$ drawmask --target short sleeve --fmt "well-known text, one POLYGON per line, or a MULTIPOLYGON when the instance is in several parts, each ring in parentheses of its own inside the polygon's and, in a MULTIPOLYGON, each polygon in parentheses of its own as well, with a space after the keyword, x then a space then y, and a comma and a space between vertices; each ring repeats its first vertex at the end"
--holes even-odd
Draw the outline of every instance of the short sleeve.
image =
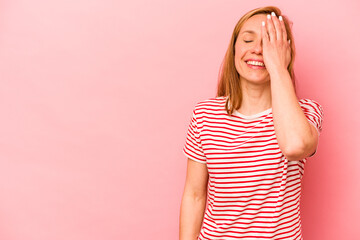
MULTIPOLYGON (((321 105, 317 102, 313 100, 307 99, 301 99, 300 101, 300 105, 304 113, 310 124, 311 124, 317 129, 318 135, 319 137, 322 130, 323 116, 323 109, 321 105)), ((316 154, 317 148, 314 153, 308 157, 311 157, 316 154)))
POLYGON ((313 100, 307 99, 301 99, 300 101, 300 105, 303 110, 304 113, 310 124, 312 124, 317 130, 319 135, 319 137, 322 130, 323 114, 323 110, 321 105, 317 102, 313 100))
POLYGON ((206 157, 205 157, 201 142, 200 135, 199 126, 196 113, 196 109, 194 109, 193 112, 187 132, 187 134, 185 144, 183 148, 183 153, 189 158, 190 158, 195 161, 206 164, 206 157))

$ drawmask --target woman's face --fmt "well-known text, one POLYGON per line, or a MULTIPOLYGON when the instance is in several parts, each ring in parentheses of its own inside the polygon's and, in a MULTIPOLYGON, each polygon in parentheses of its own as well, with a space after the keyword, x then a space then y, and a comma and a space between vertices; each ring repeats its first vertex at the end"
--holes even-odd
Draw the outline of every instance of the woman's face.
POLYGON ((262 52, 262 48, 261 27, 262 21, 266 21, 266 14, 259 14, 253 16, 246 21, 242 27, 237 38, 235 45, 235 66, 240 76, 240 81, 247 81, 260 84, 270 80, 269 74, 264 65, 262 52))

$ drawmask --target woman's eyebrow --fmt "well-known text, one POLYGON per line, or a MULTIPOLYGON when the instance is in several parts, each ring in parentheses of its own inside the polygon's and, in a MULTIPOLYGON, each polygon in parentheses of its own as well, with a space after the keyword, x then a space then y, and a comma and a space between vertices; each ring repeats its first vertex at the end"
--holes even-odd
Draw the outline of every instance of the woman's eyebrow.
POLYGON ((255 34, 255 32, 251 30, 247 30, 243 32, 242 31, 241 35, 245 33, 255 34))

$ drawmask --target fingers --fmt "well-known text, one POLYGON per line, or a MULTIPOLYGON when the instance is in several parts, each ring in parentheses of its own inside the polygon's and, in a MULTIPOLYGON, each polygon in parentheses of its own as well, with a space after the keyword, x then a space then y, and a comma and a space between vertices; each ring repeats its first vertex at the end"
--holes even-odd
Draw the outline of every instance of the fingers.
POLYGON ((278 40, 282 40, 283 31, 281 27, 279 19, 277 18, 274 12, 272 12, 271 17, 276 30, 276 39, 278 40))
POLYGON ((272 18, 269 13, 267 16, 267 23, 266 25, 269 37, 269 39, 271 42, 275 40, 276 40, 276 34, 275 27, 273 23, 272 18))
POLYGON ((282 35, 282 39, 285 43, 287 40, 287 34, 285 24, 283 20, 282 16, 279 16, 279 20, 283 34, 282 35))
POLYGON ((262 23, 261 32, 261 33, 263 44, 267 44, 269 42, 269 38, 265 24, 264 20, 262 23))
POLYGON ((270 14, 267 15, 267 21, 266 28, 269 36, 269 40, 272 41, 278 40, 286 42, 287 41, 287 37, 286 30, 284 22, 281 15, 278 19, 276 15, 273 11, 270 16, 270 14))

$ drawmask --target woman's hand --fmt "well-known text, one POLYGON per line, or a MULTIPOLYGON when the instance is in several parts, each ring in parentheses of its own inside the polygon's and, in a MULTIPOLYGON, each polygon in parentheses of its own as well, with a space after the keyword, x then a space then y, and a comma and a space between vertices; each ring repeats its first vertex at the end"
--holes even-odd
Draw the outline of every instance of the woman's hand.
POLYGON ((263 57, 265 66, 270 75, 270 76, 278 71, 288 70, 287 69, 291 59, 291 49, 289 41, 287 41, 287 35, 285 25, 283 20, 281 16, 277 18, 274 12, 272 14, 267 16, 266 24, 264 21, 262 24, 262 33, 263 53, 263 57))

